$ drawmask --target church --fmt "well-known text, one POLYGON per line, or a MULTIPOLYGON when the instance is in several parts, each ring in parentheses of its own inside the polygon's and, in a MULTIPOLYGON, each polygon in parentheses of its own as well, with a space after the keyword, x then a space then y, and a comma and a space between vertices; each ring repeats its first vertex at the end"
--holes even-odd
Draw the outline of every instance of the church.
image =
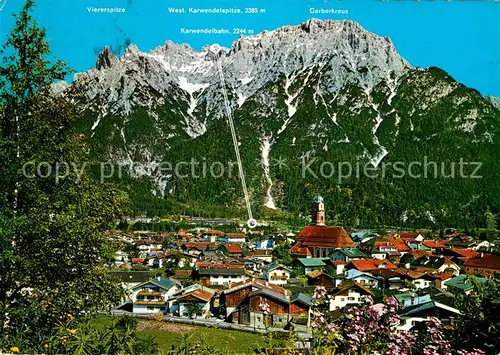
POLYGON ((355 248, 355 244, 343 227, 337 226, 325 226, 325 210, 323 198, 317 195, 313 200, 312 209, 312 225, 304 227, 298 236, 298 243, 292 247, 291 254, 304 254, 303 257, 323 258, 327 258, 334 250, 342 248, 355 248))

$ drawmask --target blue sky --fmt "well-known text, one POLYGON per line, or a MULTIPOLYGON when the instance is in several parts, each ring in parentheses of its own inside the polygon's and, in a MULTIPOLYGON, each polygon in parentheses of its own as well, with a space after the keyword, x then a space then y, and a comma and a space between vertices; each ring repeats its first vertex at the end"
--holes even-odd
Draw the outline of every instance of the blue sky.
MULTIPOLYGON (((94 66, 97 52, 107 44, 116 52, 122 51, 128 43, 135 43, 141 50, 146 51, 162 44, 167 40, 189 44, 199 50, 203 45, 215 43, 228 47, 237 35, 186 35, 179 32, 179 27, 194 28, 212 27, 232 29, 243 28, 257 32, 274 29, 281 26, 298 24, 312 17, 323 19, 351 19, 357 21, 366 29, 383 36, 391 37, 399 53, 413 65, 421 67, 438 66, 450 73, 456 79, 486 95, 500 96, 500 2, 494 1, 395 0, 391 1, 371 0, 117 0, 38 0, 34 15, 40 24, 46 28, 54 56, 66 60, 75 71, 83 71, 94 66), (168 14, 168 7, 230 7, 234 8, 257 7, 266 9, 266 14, 250 15, 216 15, 168 14), (104 7, 125 7, 127 12, 118 14, 91 13, 87 11, 87 6, 104 7), (348 9, 349 15, 312 15, 309 8, 338 9, 348 9)), ((18 11, 23 4, 23 0, 0 0, 0 39, 3 44, 13 23, 11 14, 18 11)))

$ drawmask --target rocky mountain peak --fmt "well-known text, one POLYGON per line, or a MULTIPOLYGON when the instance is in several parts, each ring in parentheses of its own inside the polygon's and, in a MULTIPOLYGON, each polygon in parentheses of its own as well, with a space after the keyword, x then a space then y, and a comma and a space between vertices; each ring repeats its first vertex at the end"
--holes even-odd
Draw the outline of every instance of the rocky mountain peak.
POLYGON ((96 63, 96 68, 97 70, 106 69, 113 67, 119 61, 109 46, 106 46, 98 55, 98 57, 96 63))

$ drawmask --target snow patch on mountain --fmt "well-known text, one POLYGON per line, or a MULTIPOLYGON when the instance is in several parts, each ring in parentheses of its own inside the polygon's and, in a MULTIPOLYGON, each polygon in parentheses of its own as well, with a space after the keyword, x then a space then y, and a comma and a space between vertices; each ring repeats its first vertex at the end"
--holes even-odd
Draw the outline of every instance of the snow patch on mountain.
POLYGON ((263 137, 261 140, 260 151, 261 149, 261 162, 267 183, 267 187, 264 205, 265 206, 271 209, 276 209, 274 198, 271 194, 271 189, 273 184, 270 175, 269 154, 272 146, 271 137, 263 137))

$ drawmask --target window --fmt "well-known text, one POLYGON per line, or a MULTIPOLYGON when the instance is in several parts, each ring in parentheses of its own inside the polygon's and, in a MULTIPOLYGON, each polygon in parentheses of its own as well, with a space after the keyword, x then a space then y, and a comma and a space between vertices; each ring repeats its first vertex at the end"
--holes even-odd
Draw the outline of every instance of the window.
POLYGON ((350 301, 354 301, 356 299, 353 297, 348 297, 349 302, 350 301))
POLYGON ((342 297, 340 300, 342 301, 340 302, 345 302, 345 298, 342 297))

